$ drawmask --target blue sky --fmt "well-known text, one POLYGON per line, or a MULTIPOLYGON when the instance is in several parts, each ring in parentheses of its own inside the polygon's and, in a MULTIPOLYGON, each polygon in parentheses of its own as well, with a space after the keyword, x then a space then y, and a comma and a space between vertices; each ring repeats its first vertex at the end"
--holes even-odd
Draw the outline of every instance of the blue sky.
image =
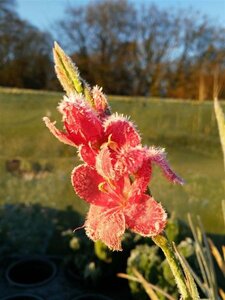
MULTIPOLYGON (((17 0, 17 10, 20 16, 24 19, 28 20, 34 25, 44 30, 50 30, 56 20, 61 19, 66 16, 64 14, 65 7, 72 5, 84 5, 90 2, 94 2, 94 0, 17 0)), ((225 0, 160 0, 156 1, 146 0, 132 0, 136 3, 150 3, 155 2, 159 7, 166 8, 192 8, 200 12, 209 16, 215 24, 225 25, 225 0)))

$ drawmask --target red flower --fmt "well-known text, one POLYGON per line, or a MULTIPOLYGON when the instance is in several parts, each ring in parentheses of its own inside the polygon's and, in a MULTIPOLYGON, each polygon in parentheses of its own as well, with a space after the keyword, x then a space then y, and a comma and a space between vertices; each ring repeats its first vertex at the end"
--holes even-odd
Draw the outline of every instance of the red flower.
POLYGON ((91 204, 85 224, 85 229, 88 236, 94 241, 99 240, 103 241, 108 247, 114 250, 121 250, 121 239, 126 228, 129 228, 135 232, 145 236, 153 236, 158 234, 164 229, 166 222, 166 214, 161 205, 152 198, 144 193, 147 187, 149 176, 149 172, 144 176, 144 169, 149 167, 144 163, 132 183, 129 176, 125 176, 116 181, 112 180, 107 180, 98 174, 96 170, 86 165, 82 165, 75 168, 72 174, 72 183, 77 194, 82 198, 91 204), (143 179, 147 174, 147 178, 143 179))

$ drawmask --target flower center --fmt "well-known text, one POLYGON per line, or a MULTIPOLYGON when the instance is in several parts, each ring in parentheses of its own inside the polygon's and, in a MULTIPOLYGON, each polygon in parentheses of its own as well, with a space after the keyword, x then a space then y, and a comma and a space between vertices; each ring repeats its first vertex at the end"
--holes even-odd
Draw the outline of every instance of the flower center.
POLYGON ((129 177, 125 175, 122 190, 122 191, 115 187, 117 186, 114 182, 110 180, 101 182, 98 186, 98 189, 102 192, 108 194, 109 197, 114 201, 115 205, 117 204, 121 208, 122 208, 126 207, 129 201, 131 194, 132 188, 132 184, 129 177))

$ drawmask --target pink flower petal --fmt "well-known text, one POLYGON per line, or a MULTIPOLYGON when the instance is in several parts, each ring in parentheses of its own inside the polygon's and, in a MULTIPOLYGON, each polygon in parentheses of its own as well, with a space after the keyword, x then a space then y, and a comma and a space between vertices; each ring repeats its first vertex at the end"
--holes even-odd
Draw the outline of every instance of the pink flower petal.
POLYGON ((92 90, 92 94, 94 102, 94 104, 95 108, 100 116, 101 117, 105 117, 110 115, 110 110, 108 102, 105 95, 103 94, 102 89, 97 86, 95 86, 92 90))
POLYGON ((184 180, 174 173, 170 167, 166 158, 166 154, 164 149, 160 148, 150 147, 148 152, 151 162, 155 163, 159 166, 160 166, 165 176, 166 176, 168 180, 174 183, 184 184, 184 180))
POLYGON ((98 151, 94 149, 88 144, 83 144, 85 145, 80 145, 78 149, 78 153, 81 159, 90 166, 95 166, 96 160, 96 158, 98 151))
POLYGON ((139 203, 134 203, 129 206, 125 209, 125 217, 127 226, 133 231, 143 236, 154 236, 162 232, 166 224, 167 215, 161 205, 161 204, 157 203, 154 199, 146 195, 144 195, 139 203))
POLYGON ((80 197, 89 203, 101 206, 110 207, 114 206, 115 205, 113 200, 110 196, 110 195, 101 191, 100 190, 98 186, 104 182, 104 179, 92 168, 86 165, 81 165, 79 166, 74 168, 71 177, 72 184, 75 190, 75 191, 78 195, 80 197))
POLYGON ((86 143, 86 140, 83 135, 81 131, 71 131, 70 127, 72 127, 67 123, 66 119, 64 122, 64 126, 67 132, 67 134, 71 140, 73 140, 76 144, 77 145, 82 145, 80 144, 86 143))
POLYGON ((116 157, 115 169, 117 174, 122 177, 125 174, 131 174, 136 173, 143 163, 143 161, 146 155, 146 150, 143 148, 139 147, 131 148, 130 148, 125 147, 121 148, 116 157))
POLYGON ((49 128, 50 132, 60 141, 64 143, 72 146, 76 146, 76 145, 72 139, 71 141, 71 137, 66 133, 62 132, 55 127, 55 122, 51 122, 48 117, 44 117, 43 120, 48 128, 49 128))
POLYGON ((106 135, 109 136, 111 135, 111 139, 112 141, 117 143, 119 148, 120 147, 125 145, 129 146, 134 147, 140 144, 141 140, 139 135, 134 126, 133 123, 129 122, 125 117, 117 115, 118 114, 113 114, 106 120, 104 124, 105 130, 106 135))
POLYGON ((96 241, 100 239, 97 228, 98 228, 99 222, 101 221, 100 219, 101 215, 104 211, 105 208, 104 208, 100 206, 93 205, 91 204, 86 218, 85 225, 85 230, 88 237, 94 241, 96 241))
POLYGON ((115 175, 114 169, 113 168, 112 161, 108 147, 106 145, 104 146, 103 146, 96 158, 96 169, 98 173, 99 174, 104 178, 108 180, 109 179, 114 179, 115 175))
POLYGON ((85 224, 85 229, 87 234, 93 241, 100 240, 107 245, 110 249, 115 250, 122 250, 121 245, 121 238, 125 231, 125 220, 124 215, 118 208, 108 209, 104 208, 93 205, 91 205, 89 210, 85 224))
POLYGON ((93 110, 89 105, 84 99, 77 95, 71 95, 70 98, 64 97, 64 99, 59 106, 59 110, 63 115, 63 119, 65 123, 66 128, 69 134, 79 137, 79 144, 84 143, 93 142, 97 142, 102 139, 103 133, 103 127, 101 121, 93 110))
POLYGON ((137 202, 142 194, 146 192, 149 182, 151 178, 152 170, 151 165, 149 161, 149 159, 145 158, 142 165, 134 175, 134 182, 133 180, 130 202, 137 202))

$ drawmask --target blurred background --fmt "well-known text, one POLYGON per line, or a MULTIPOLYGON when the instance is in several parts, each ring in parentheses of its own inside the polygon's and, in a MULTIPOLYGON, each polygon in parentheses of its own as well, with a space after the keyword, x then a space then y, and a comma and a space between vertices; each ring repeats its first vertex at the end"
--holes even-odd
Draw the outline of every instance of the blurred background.
MULTIPOLYGON (((154 2, 148 1, 83 1, 49 0, 45 1, 37 0, 1 0, 0 34, 0 85, 23 88, 55 90, 60 88, 53 72, 51 48, 54 40, 57 40, 76 62, 82 74, 90 84, 98 84, 104 87, 106 93, 120 95, 136 95, 206 100, 212 98, 213 86, 213 79, 215 72, 219 75, 221 81, 224 80, 224 39, 225 5, 223 0, 180 1, 172 0, 154 2)), ((220 95, 224 98, 224 89, 220 95)))
MULTIPOLYGON (((2 258, 6 256, 32 254, 59 255, 66 263, 72 261, 91 285, 96 286, 106 265, 116 260, 113 272, 124 271, 130 251, 143 241, 137 237, 128 234, 124 242, 126 250, 124 256, 116 255, 112 257, 102 245, 95 246, 83 236, 83 231, 73 234, 72 230, 83 223, 88 206, 76 196, 70 182, 71 171, 79 162, 75 148, 59 143, 48 131, 42 121, 42 116, 48 116, 60 126, 61 117, 56 108, 64 93, 55 75, 52 53, 53 43, 55 39, 77 65, 83 78, 92 86, 98 84, 108 96, 112 110, 130 116, 141 133, 144 144, 165 147, 171 167, 186 181, 183 187, 170 185, 156 167, 150 187, 155 199, 162 203, 170 215, 172 227, 171 239, 181 242, 187 231, 177 220, 187 221, 187 213, 200 217, 206 231, 223 240, 225 231, 221 205, 225 192, 223 157, 212 99, 217 94, 223 111, 225 107, 225 0, 180 1, 176 0, 147 1, 111 0, 0 0, 0 224, 0 254, 2 258)), ((134 253, 143 255, 154 250, 141 248, 134 253)), ((159 280, 166 291, 174 291, 159 280)), ((154 272, 148 272, 147 279, 152 280, 154 272)))

